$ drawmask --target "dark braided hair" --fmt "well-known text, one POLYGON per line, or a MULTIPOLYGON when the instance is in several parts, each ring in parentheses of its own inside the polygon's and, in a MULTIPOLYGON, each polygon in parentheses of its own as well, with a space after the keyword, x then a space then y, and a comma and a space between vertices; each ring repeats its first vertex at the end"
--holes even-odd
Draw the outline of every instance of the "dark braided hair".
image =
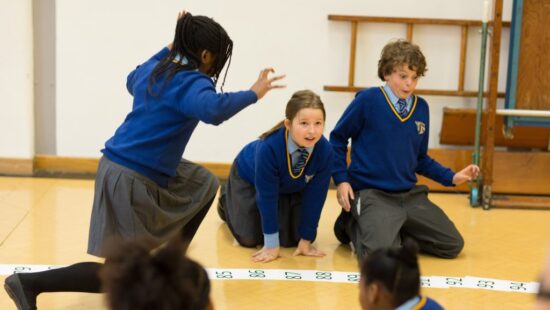
POLYGON ((183 17, 179 18, 176 26, 174 39, 172 48, 167 56, 165 57, 157 64, 152 73, 149 80, 148 92, 154 96, 153 85, 162 78, 161 77, 165 78, 163 86, 178 72, 184 70, 198 70, 201 64, 201 53, 206 50, 212 53, 214 57, 214 62, 208 74, 216 85, 222 70, 228 60, 230 61, 226 70, 221 87, 222 91, 230 64, 233 47, 233 43, 227 33, 222 26, 209 17, 201 16, 194 16, 190 13, 186 13, 183 17), (181 57, 187 58, 187 65, 177 60, 181 57))
POLYGON ((369 254, 362 264, 361 269, 361 276, 364 280, 363 285, 367 285, 376 282, 381 284, 392 296, 393 302, 393 306, 397 307, 412 298, 420 294, 420 272, 417 258, 418 246, 415 241, 411 239, 406 239, 401 248, 385 248, 376 250, 369 254))
POLYGON ((168 310, 172 309, 193 310, 206 310, 210 301, 210 284, 206 270, 196 262, 184 256, 185 245, 178 239, 173 239, 164 246, 154 251, 150 251, 151 245, 144 241, 120 241, 111 243, 106 256, 106 263, 99 273, 102 281, 102 289, 106 292, 107 302, 110 309, 125 310, 168 310))

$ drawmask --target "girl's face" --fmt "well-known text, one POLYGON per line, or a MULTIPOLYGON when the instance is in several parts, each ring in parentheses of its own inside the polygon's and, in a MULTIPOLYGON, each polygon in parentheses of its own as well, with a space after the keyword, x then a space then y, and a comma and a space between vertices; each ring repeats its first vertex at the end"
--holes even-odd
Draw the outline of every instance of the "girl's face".
POLYGON ((385 76, 384 78, 394 94, 399 98, 405 99, 412 95, 417 85, 418 81, 418 77, 415 71, 409 69, 407 64, 404 64, 403 66, 395 68, 391 74, 385 76))
POLYGON ((292 140, 300 147, 312 147, 321 139, 324 129, 324 116, 321 109, 309 108, 304 108, 298 111, 298 112, 292 120, 285 119, 285 127, 289 130, 292 140))

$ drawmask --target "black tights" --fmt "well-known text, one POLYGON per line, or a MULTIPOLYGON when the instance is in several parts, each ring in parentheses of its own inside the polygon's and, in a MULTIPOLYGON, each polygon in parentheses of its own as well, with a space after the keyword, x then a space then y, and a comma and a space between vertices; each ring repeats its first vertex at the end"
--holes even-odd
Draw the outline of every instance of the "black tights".
POLYGON ((101 285, 99 277, 99 271, 103 264, 92 262, 82 262, 65 267, 41 272, 31 273, 21 273, 19 276, 26 290, 32 292, 37 295, 43 292, 82 292, 99 293, 101 290, 101 285))
POLYGON ((202 209, 182 228, 181 233, 182 241, 188 246, 194 237, 200 225, 204 219, 210 208, 213 202, 215 197, 212 197, 202 209))
MULTIPOLYGON (((44 292, 78 292, 101 293, 101 282, 99 276, 99 272, 103 264, 92 262, 82 262, 65 267, 41 272, 31 273, 22 273, 19 275, 25 290, 35 296, 44 292)), ((188 245, 193 238, 206 215, 214 199, 213 197, 181 230, 181 235, 184 243, 188 245)))

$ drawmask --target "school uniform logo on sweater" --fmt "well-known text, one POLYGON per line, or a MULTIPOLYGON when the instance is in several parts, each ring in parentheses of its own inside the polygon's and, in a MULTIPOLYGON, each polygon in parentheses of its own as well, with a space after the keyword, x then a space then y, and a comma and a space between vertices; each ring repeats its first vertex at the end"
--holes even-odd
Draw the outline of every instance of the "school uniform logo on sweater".
POLYGON ((425 132, 425 124, 423 122, 419 121, 415 121, 417 128, 418 134, 421 135, 425 132))
POLYGON ((309 181, 314 177, 314 173, 313 175, 305 175, 305 182, 308 183, 309 183, 309 181))

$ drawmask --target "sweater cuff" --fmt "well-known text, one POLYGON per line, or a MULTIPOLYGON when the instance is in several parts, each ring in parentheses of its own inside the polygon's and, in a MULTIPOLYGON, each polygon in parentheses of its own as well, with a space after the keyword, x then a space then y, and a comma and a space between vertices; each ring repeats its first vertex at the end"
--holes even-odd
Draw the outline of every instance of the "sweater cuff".
POLYGON ((453 184, 453 180, 455 173, 451 170, 449 169, 446 174, 445 177, 446 182, 447 182, 446 186, 452 187, 456 186, 453 184))
POLYGON ((311 242, 315 239, 316 233, 317 228, 305 227, 301 227, 297 230, 299 230, 299 232, 301 239, 306 240, 311 242))
POLYGON ((276 233, 270 234, 265 234, 264 232, 264 246, 267 248, 277 248, 280 246, 279 243, 279 234, 277 231, 276 233))
POLYGON ((335 185, 338 185, 343 182, 347 182, 349 183, 347 171, 343 171, 343 172, 332 173, 334 174, 332 175, 335 185))
POLYGON ((249 91, 245 91, 248 100, 253 103, 256 103, 258 100, 257 94, 253 91, 251 90, 247 90, 249 91))

